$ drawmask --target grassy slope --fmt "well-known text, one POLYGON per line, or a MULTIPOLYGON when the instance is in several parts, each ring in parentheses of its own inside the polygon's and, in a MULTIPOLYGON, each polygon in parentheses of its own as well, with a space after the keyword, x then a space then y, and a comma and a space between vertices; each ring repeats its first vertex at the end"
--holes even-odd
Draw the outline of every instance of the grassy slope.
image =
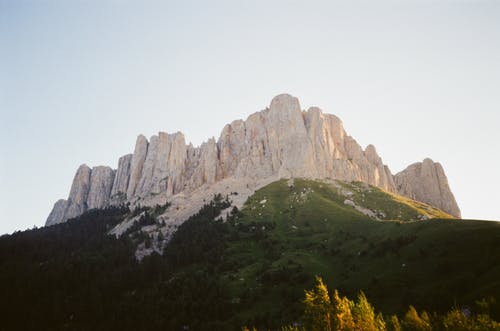
MULTIPOLYGON (((110 228, 131 214, 126 207, 90 211, 75 219, 62 224, 0 237, 0 290, 6 303, 0 330, 121 330, 125 329, 178 330, 188 324, 192 330, 238 330, 243 325, 257 325, 266 330, 295 321, 302 315, 301 301, 304 289, 311 288, 315 274, 321 274, 331 289, 336 288, 353 299, 358 290, 364 290, 372 303, 384 313, 405 312, 409 304, 429 310, 447 310, 455 303, 470 304, 476 299, 492 295, 500 300, 500 223, 456 220, 404 221, 418 218, 423 214, 439 217, 449 216, 427 206, 392 195, 361 183, 321 182, 295 180, 295 187, 289 188, 286 181, 276 182, 258 191, 249 200, 241 212, 231 216, 227 222, 213 221, 230 204, 222 199, 215 199, 179 227, 163 256, 153 255, 137 263, 133 253, 138 242, 144 240, 145 234, 137 231, 117 239, 106 235, 110 228), (344 204, 346 197, 347 193, 356 204, 381 212, 392 221, 375 221, 344 204)), ((500 320, 499 304, 491 311, 494 318, 500 320)), ((161 209, 147 211, 156 216, 161 209)), ((152 220, 146 218, 144 226, 152 220)))
POLYGON ((222 275, 240 312, 239 318, 264 323, 268 320, 275 322, 278 317, 288 321, 299 314, 301 308, 299 303, 304 288, 309 287, 315 274, 322 275, 331 288, 337 288, 352 298, 358 290, 363 290, 376 307, 386 313, 401 312, 410 304, 430 309, 447 309, 454 304, 471 303, 476 299, 492 295, 500 299, 500 223, 482 221, 442 219, 410 222, 392 221, 375 221, 344 204, 345 197, 338 190, 346 189, 354 193, 350 199, 373 210, 383 211, 388 219, 415 219, 421 214, 437 217, 450 217, 447 214, 423 204, 392 195, 361 183, 342 183, 332 184, 296 179, 293 188, 284 179, 260 190, 249 199, 235 222, 236 236, 228 241, 225 270, 222 275))

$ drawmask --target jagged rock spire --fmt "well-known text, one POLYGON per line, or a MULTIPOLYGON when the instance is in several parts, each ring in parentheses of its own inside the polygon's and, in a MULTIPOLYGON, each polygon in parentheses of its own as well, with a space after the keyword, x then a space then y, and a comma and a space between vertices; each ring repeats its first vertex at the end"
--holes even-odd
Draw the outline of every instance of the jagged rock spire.
POLYGON ((414 163, 394 176, 398 192, 403 195, 415 200, 430 204, 456 217, 461 218, 461 213, 454 196, 450 189, 446 175, 440 163, 436 163, 427 157, 423 162, 414 163))
POLYGON ((126 202, 146 204, 164 203, 169 198, 180 193, 187 194, 205 185, 209 186, 225 179, 241 179, 247 181, 277 178, 299 177, 319 179, 328 178, 350 181, 357 180, 428 203, 456 216, 460 213, 441 166, 427 160, 421 164, 414 165, 393 177, 388 167, 384 165, 374 146, 370 144, 364 151, 352 136, 347 135, 339 118, 325 113, 315 106, 303 111, 297 98, 287 94, 281 94, 272 99, 269 107, 248 117, 245 121, 237 120, 225 126, 218 140, 210 139, 199 147, 186 145, 184 135, 180 132, 169 134, 161 132, 148 140, 142 135, 138 136, 133 154, 120 158, 116 172, 108 167, 98 167, 91 169, 83 164, 77 171, 68 200, 58 200, 47 220, 47 225, 57 223, 80 214, 89 208, 99 208, 106 205, 126 202))

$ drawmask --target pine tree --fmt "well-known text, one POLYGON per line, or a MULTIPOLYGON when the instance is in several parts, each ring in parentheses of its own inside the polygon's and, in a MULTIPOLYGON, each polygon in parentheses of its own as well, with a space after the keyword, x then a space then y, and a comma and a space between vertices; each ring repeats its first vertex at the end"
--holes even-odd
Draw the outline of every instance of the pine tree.
POLYGON ((387 330, 386 323, 384 319, 382 314, 380 313, 379 312, 376 316, 375 321, 375 325, 377 330, 382 331, 383 331, 387 330))
POLYGON ((388 328, 387 326, 388 331, 402 331, 402 328, 398 317, 396 316, 398 315, 392 315, 389 320, 388 323, 388 328))
POLYGON ((295 326, 291 326, 291 325, 289 326, 285 326, 280 329, 280 331, 303 331, 305 330, 298 328, 300 327, 295 326))
POLYGON ((428 331, 432 330, 432 326, 431 326, 429 318, 426 312, 422 313, 422 315, 419 315, 415 308, 410 305, 409 309, 405 316, 403 320, 403 324, 404 330, 413 331, 428 331))
POLYGON ((468 316, 461 310, 458 308, 454 308, 444 316, 442 322, 444 330, 463 331, 496 331, 500 330, 500 323, 492 320, 490 316, 486 314, 483 314, 468 316))
POLYGON ((340 297, 340 296, 337 290, 335 290, 332 301, 333 311, 333 324, 334 330, 339 331, 347 331, 354 330, 354 322, 351 309, 354 305, 354 303, 346 297, 340 297))
POLYGON ((328 290, 320 276, 316 276, 316 284, 313 289, 305 292, 305 297, 304 301, 305 307, 305 317, 308 327, 307 329, 311 331, 332 331, 331 318, 332 306, 328 292, 328 290))
MULTIPOLYGON (((358 299, 354 306, 353 311, 353 315, 355 323, 355 330, 366 331, 378 331, 374 309, 372 305, 368 301, 364 293, 360 292, 358 299)), ((385 330, 385 323, 383 323, 383 329, 380 330, 385 330)))

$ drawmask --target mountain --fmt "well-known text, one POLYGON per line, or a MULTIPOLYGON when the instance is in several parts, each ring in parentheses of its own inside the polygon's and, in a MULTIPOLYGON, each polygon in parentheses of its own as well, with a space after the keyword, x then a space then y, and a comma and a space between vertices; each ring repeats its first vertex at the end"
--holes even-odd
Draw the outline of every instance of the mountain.
POLYGON ((46 225, 57 224, 80 215, 87 210, 130 202, 132 206, 153 206, 168 201, 176 206, 164 218, 173 224, 179 224, 197 211, 215 193, 227 194, 236 191, 240 196, 234 199, 235 206, 241 207, 248 197, 258 189, 281 178, 336 179, 344 181, 360 181, 431 205, 459 218, 460 212, 441 165, 429 159, 411 166, 394 176, 378 155, 374 146, 370 145, 363 149, 344 129, 341 120, 333 115, 324 113, 315 106, 303 112, 297 98, 286 94, 275 96, 268 108, 250 115, 246 120, 236 120, 224 127, 218 141, 212 138, 198 147, 187 145, 183 133, 168 134, 161 132, 148 140, 141 134, 137 139, 134 152, 119 158, 117 170, 101 166, 91 168, 86 165, 79 166, 73 181, 68 199, 57 201, 46 221, 46 225))
POLYGON ((261 330, 277 330, 282 325, 302 322, 304 289, 311 288, 315 275, 320 275, 331 288, 352 299, 361 289, 388 321, 392 313, 403 316, 411 303, 419 310, 427 310, 434 321, 438 320, 434 312, 442 314, 454 306, 476 313, 476 301, 489 302, 489 314, 497 321, 500 317, 500 306, 488 298, 500 298, 500 248, 500 223, 494 222, 456 219, 436 208, 365 183, 327 179, 315 180, 294 178, 277 180, 259 189, 247 198, 240 210, 232 208, 223 222, 220 218, 240 194, 213 196, 195 213, 179 225, 168 240, 154 228, 164 229, 167 225, 161 216, 176 208, 174 204, 154 207, 113 206, 102 209, 92 209, 75 218, 59 224, 0 237, 0 292, 4 301, 1 330, 241 330, 242 325, 255 325, 261 330), (137 247, 154 250, 152 254, 137 259, 137 247), (154 253, 159 242, 168 242, 162 255, 154 253))

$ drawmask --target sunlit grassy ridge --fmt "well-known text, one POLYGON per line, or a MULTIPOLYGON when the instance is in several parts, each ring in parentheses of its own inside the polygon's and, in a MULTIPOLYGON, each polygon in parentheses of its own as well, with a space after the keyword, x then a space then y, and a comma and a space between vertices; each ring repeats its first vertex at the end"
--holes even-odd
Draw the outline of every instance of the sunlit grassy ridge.
POLYGON ((417 220, 428 218, 454 218, 454 217, 438 209, 427 204, 410 199, 406 197, 382 190, 382 189, 360 182, 338 182, 338 183, 355 193, 353 195, 355 202, 369 209, 378 210, 382 210, 386 216, 382 219, 402 220, 404 221, 417 220))
POLYGON ((451 219, 452 216, 436 208, 423 203, 406 198, 360 182, 352 182, 332 181, 326 182, 298 179, 291 181, 282 180, 274 183, 259 191, 246 202, 244 209, 247 215, 251 215, 255 220, 271 217, 275 219, 287 219, 295 220, 296 216, 302 217, 315 216, 320 212, 327 213, 333 217, 352 219, 367 218, 363 216, 381 220, 389 220, 412 221, 432 218, 451 219), (349 201, 366 210, 373 212, 373 216, 362 212, 356 211, 349 201), (300 209, 300 214, 296 213, 296 209, 300 209))
POLYGON ((362 183, 324 182, 297 179, 292 182, 283 180, 271 184, 255 193, 247 202, 237 217, 233 220, 237 235, 227 242, 225 257, 228 270, 223 273, 223 282, 227 284, 241 317, 257 319, 257 323, 278 317, 288 321, 300 313, 299 297, 316 274, 324 276, 332 286, 351 296, 363 289, 370 299, 386 313, 402 311, 412 304, 430 309, 447 309, 457 303, 472 303, 475 299, 500 294, 500 248, 500 223, 450 219, 449 215, 430 206, 388 193, 362 183), (375 212, 379 221, 367 216, 343 202, 348 199, 375 212), (419 221, 423 216, 444 218, 419 221))

